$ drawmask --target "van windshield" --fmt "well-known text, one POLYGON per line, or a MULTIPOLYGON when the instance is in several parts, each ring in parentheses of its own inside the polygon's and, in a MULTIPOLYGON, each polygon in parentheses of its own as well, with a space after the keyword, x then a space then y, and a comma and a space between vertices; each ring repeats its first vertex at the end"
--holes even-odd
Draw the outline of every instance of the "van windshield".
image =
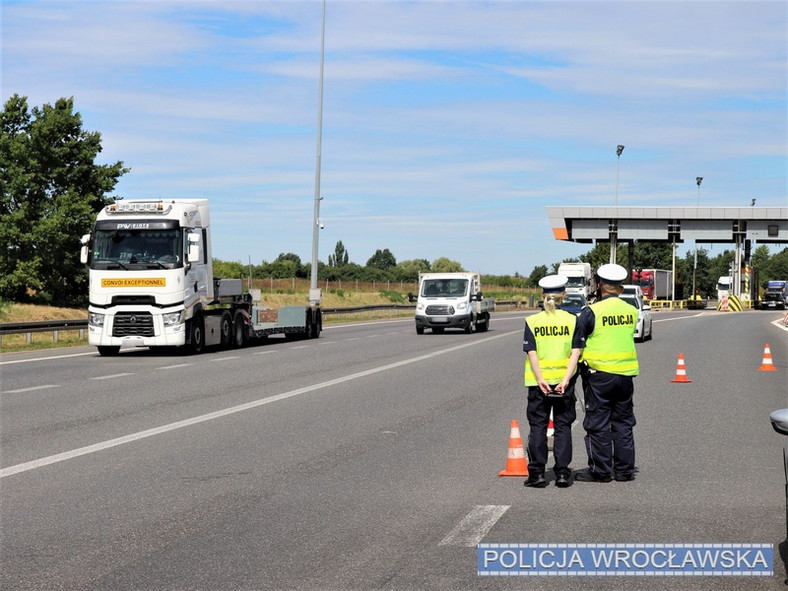
POLYGON ((425 297, 456 297, 465 296, 469 281, 466 279, 427 279, 423 281, 421 295, 425 297))

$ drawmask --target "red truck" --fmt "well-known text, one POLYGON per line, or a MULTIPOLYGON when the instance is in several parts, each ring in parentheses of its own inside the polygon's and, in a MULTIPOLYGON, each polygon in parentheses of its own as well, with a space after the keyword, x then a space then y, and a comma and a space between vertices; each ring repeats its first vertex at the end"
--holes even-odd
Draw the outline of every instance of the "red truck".
POLYGON ((661 299, 671 299, 672 285, 672 271, 657 269, 636 269, 632 271, 632 283, 640 286, 643 293, 644 300, 661 299))

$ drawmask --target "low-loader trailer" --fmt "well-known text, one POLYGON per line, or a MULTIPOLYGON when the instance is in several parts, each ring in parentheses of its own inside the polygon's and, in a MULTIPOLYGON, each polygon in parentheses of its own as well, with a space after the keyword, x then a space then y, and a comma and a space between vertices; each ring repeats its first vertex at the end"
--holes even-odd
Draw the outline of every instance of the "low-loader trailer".
POLYGON ((322 330, 322 318, 319 304, 312 306, 288 306, 275 311, 254 305, 250 293, 244 293, 241 279, 213 278, 209 204, 207 199, 153 200, 119 200, 106 206, 99 212, 92 232, 82 237, 81 261, 88 267, 89 275, 88 341, 103 355, 115 355, 124 347, 189 347, 197 353, 210 346, 241 347, 249 341, 283 333, 286 337, 317 338, 322 330))

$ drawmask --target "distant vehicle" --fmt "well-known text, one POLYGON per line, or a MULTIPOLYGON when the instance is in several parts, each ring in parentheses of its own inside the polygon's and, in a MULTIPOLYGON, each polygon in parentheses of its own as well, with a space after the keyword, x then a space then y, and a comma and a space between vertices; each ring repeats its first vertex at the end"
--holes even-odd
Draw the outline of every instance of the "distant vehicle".
POLYGON ((567 293, 564 298, 560 307, 561 309, 579 316, 582 309, 587 306, 587 300, 583 294, 577 293, 567 293))
POLYGON ((644 299, 648 300, 655 299, 671 299, 673 276, 672 271, 659 269, 642 269, 632 271, 632 283, 640 286, 642 290, 644 299))
POLYGON ((653 337, 653 319, 650 312, 650 306, 644 303, 642 294, 632 293, 621 293, 620 298, 634 307, 638 310, 638 317, 634 337, 635 341, 643 342, 649 340, 653 337))
POLYGON ((425 328, 430 328, 433 333, 442 333, 447 328, 459 328, 470 334, 475 330, 481 332, 487 331, 490 323, 490 315, 494 308, 494 300, 483 296, 481 289, 481 277, 479 273, 426 273, 420 274, 418 296, 409 295, 409 300, 417 302, 415 313, 416 332, 420 335, 424 333, 425 328))
MULTIPOLYGON (((783 435, 788 435, 788 409, 774 410, 770 415, 770 421, 775 431, 783 435)), ((788 536, 788 440, 785 441, 783 449, 784 469, 786 484, 785 492, 786 500, 786 533, 788 536)))
POLYGON ((724 295, 725 296, 730 296, 732 288, 732 278, 729 276, 720 276, 718 280, 716 288, 717 290, 717 297, 718 301, 722 299, 724 295))
POLYGON ((623 287, 623 291, 621 295, 631 295, 640 297, 642 300, 643 296, 642 288, 638 285, 632 284, 624 284, 623 287))
POLYGON ((760 302, 760 308, 765 309, 770 308, 785 309, 788 304, 788 281, 769 281, 767 284, 767 288, 760 302))
POLYGON ((591 267, 590 263, 575 262, 565 263, 560 264, 558 270, 558 274, 568 277, 568 281, 565 288, 567 294, 574 293, 581 293, 588 301, 592 298, 596 291, 596 283, 595 276, 591 267))

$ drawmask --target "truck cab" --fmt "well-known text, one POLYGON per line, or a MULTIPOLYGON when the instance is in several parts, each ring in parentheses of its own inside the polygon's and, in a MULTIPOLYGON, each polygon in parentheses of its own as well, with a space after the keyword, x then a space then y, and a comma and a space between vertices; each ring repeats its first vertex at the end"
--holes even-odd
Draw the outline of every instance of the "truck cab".
POLYGON ((418 295, 409 297, 416 300, 415 321, 417 334, 422 335, 427 327, 435 333, 441 333, 448 328, 457 328, 469 333, 474 330, 482 332, 488 330, 490 321, 490 314, 494 307, 493 298, 484 298, 481 289, 481 281, 479 273, 420 273, 418 295))

